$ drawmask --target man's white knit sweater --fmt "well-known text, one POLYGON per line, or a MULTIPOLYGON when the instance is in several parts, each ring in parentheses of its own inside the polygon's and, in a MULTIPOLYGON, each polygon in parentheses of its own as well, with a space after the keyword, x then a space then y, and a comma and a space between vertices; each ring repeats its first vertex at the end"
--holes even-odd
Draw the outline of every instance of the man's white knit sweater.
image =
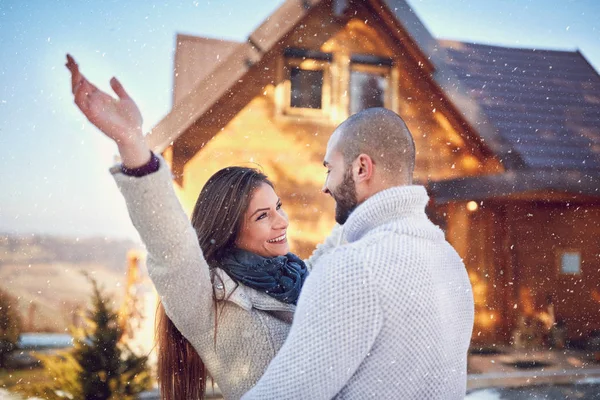
POLYGON ((445 239, 442 231, 428 220, 424 210, 429 198, 422 186, 405 186, 387 189, 371 197, 354 210, 344 226, 344 236, 349 243, 338 248, 318 261, 303 288, 289 336, 257 385, 242 398, 247 399, 327 399, 331 398, 356 399, 463 399, 466 391, 467 353, 473 326, 474 310, 471 286, 462 260, 445 239))

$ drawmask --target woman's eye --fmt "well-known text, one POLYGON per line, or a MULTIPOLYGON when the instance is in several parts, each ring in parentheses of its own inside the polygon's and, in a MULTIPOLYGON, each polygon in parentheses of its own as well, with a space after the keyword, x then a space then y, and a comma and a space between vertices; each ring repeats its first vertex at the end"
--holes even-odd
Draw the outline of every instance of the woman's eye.
POLYGON ((267 216, 267 213, 262 213, 257 219, 257 221, 263 219, 267 216))
POLYGON ((277 206, 276 210, 277 210, 281 209, 282 205, 282 203, 279 203, 277 206))

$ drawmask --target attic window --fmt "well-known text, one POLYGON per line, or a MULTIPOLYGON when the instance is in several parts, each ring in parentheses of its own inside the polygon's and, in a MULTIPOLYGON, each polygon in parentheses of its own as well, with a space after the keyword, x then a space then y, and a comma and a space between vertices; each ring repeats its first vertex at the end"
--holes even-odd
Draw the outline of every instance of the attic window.
POLYGON ((329 86, 329 65, 332 59, 332 54, 316 51, 294 48, 289 48, 284 51, 285 67, 287 77, 287 81, 285 97, 285 113, 293 115, 304 115, 318 117, 324 116, 329 107, 330 96, 329 86))
POLYGON ((350 84, 350 116, 365 109, 375 107, 385 107, 390 108, 391 98, 390 72, 392 64, 392 60, 388 58, 384 58, 368 55, 354 55, 351 59, 350 84))

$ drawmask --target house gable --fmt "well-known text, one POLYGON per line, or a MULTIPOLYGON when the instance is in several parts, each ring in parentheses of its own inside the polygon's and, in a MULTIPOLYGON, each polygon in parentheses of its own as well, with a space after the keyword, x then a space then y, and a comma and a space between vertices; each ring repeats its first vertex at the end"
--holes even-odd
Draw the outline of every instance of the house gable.
MULTIPOLYGON (((392 94, 385 106, 397 112, 405 119, 417 142, 417 179, 421 182, 502 171, 502 167, 485 145, 446 99, 430 76, 421 55, 409 46, 413 43, 404 39, 403 33, 394 33, 375 8, 368 2, 354 2, 346 8, 343 18, 332 16, 332 8, 328 2, 322 2, 304 14, 278 43, 266 42, 272 48, 253 64, 246 62, 246 72, 241 69, 237 80, 232 87, 222 91, 222 95, 214 104, 205 103, 206 110, 176 139, 172 148, 173 158, 173 169, 182 184, 184 166, 198 151, 223 130, 232 119, 257 97, 265 96, 269 85, 274 86, 273 111, 271 118, 286 119, 292 123, 313 123, 301 115, 285 115, 284 104, 289 101, 290 93, 283 90, 290 77, 284 74, 286 60, 285 49, 298 48, 332 54, 332 59, 328 70, 331 74, 328 98, 332 109, 317 124, 328 126, 325 130, 329 135, 334 127, 349 116, 349 93, 350 65, 359 65, 352 60, 353 55, 372 56, 391 60, 393 64, 389 70, 388 85, 392 94)), ((191 92, 191 97, 201 92, 210 92, 228 66, 229 59, 222 62, 203 82, 210 86, 204 89, 198 86, 191 92)), ((253 34, 250 41, 260 46, 266 45, 253 34)))

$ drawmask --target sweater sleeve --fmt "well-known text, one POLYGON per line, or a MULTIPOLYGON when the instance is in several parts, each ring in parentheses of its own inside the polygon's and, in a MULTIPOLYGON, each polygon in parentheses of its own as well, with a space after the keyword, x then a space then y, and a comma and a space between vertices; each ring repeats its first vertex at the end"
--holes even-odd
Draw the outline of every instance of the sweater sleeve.
POLYGON ((328 254, 340 245, 342 244, 343 236, 343 225, 336 224, 329 235, 324 242, 317 245, 317 246, 309 258, 304 261, 307 267, 310 272, 317 263, 319 259, 328 254))
POLYGON ((255 387, 246 394, 242 399, 329 399, 334 397, 348 382, 368 354, 383 324, 383 315, 371 280, 370 271, 360 259, 360 255, 344 246, 321 259, 305 283, 295 314, 291 330, 286 341, 255 387))
POLYGON ((148 271, 162 302, 166 312, 177 328, 191 341, 195 335, 201 334, 211 327, 212 303, 212 290, 208 265, 203 256, 195 231, 177 198, 173 187, 171 173, 164 160, 159 155, 159 167, 156 172, 140 177, 127 176, 123 174, 120 167, 112 167, 111 172, 125 200, 131 220, 140 235, 148 253, 148 271))

